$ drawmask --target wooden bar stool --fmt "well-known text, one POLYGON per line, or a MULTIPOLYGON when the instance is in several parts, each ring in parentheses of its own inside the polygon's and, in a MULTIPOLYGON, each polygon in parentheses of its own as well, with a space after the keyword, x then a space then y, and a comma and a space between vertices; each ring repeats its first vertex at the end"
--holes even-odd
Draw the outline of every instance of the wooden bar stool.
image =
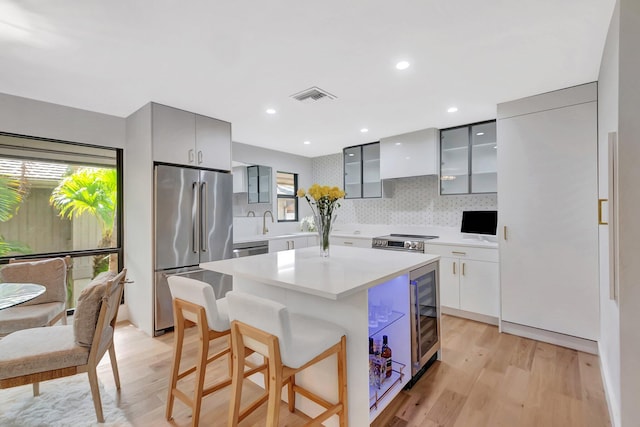
POLYGON ((337 325, 322 320, 288 312, 287 307, 274 301, 231 290, 227 295, 232 340, 233 366, 232 392, 228 426, 234 427, 265 400, 263 396, 241 411, 240 407, 242 391, 244 360, 236 356, 248 348, 267 358, 269 379, 265 384, 268 406, 266 425, 270 427, 278 427, 281 390, 284 385, 288 386, 288 408, 291 413, 295 408, 295 393, 298 393, 327 409, 309 424, 316 425, 337 414, 342 427, 348 426, 346 355, 346 338, 344 329, 337 325), (295 374, 334 354, 337 354, 338 402, 334 404, 327 401, 311 391, 296 384, 295 374))
MULTIPOLYGON (((174 401, 176 397, 192 409, 192 426, 198 426, 201 407, 202 398, 231 384, 232 361, 230 354, 228 362, 228 377, 205 389, 204 382, 207 365, 230 353, 231 349, 229 343, 224 349, 208 358, 208 354, 210 342, 219 338, 230 338, 228 310, 226 298, 216 300, 211 285, 197 280, 179 276, 169 276, 168 281, 173 300, 175 340, 166 410, 166 419, 171 421, 174 401), (179 372, 183 347, 185 327, 190 327, 195 324, 198 328, 199 344, 196 364, 182 372, 179 372), (177 388, 177 381, 195 372, 196 382, 192 398, 177 388)), ((247 376, 263 370, 266 378, 266 363, 259 366, 249 365, 250 369, 243 375, 247 376)))

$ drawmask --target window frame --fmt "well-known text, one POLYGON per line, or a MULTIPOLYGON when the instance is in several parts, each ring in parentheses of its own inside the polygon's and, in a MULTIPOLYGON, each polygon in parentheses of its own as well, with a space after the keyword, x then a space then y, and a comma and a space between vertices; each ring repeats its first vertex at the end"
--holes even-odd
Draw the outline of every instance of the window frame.
MULTIPOLYGON (((108 147, 54 139, 4 132, 0 131, 0 135, 15 138, 19 138, 27 140, 42 141, 67 145, 89 147, 114 151, 116 160, 116 172, 118 184, 116 216, 117 225, 116 228, 116 246, 111 248, 105 248, 85 249, 43 253, 19 255, 0 256, 0 265, 8 264, 10 259, 42 259, 56 257, 63 257, 68 255, 72 258, 84 257, 105 254, 117 254, 119 272, 124 268, 124 218, 123 214, 124 210, 123 203, 124 197, 124 174, 123 149, 115 147, 108 147)), ((67 311, 73 311, 73 309, 67 311)))
POLYGON ((296 173, 276 170, 276 212, 280 213, 279 212, 279 200, 282 199, 290 200, 293 199, 294 201, 295 214, 294 219, 280 219, 278 214, 278 222, 298 222, 299 218, 299 207, 297 194, 298 188, 298 174, 296 173), (278 174, 285 174, 292 175, 294 183, 293 186, 293 195, 282 195, 278 193, 278 174))

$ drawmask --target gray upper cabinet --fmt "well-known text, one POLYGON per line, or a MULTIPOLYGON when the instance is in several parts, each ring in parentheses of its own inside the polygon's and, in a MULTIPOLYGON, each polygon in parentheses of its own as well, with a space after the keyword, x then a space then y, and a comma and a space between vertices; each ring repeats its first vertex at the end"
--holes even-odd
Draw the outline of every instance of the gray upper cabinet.
POLYGON ((231 170, 231 124, 226 122, 163 105, 152 103, 153 156, 154 161, 228 171, 231 170))
POLYGON ((368 144, 348 147, 343 150, 344 167, 344 189, 346 199, 363 198, 378 198, 382 196, 382 189, 380 177, 380 143, 377 142, 368 144))
POLYGON ((497 149, 496 126, 495 121, 490 121, 441 130, 440 153, 440 194, 445 195, 479 193, 497 193, 497 149))
POLYGON ((228 171, 231 170, 231 123, 208 117, 196 114, 195 117, 195 132, 196 162, 197 166, 201 167, 228 171))

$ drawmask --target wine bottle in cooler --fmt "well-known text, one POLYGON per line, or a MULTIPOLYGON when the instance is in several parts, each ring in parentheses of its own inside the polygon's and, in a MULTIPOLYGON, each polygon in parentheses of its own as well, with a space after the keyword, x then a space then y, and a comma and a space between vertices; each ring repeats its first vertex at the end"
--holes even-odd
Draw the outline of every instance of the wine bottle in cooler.
POLYGON ((388 344, 388 339, 387 335, 383 335, 383 342, 380 356, 386 361, 386 368, 385 373, 387 379, 392 375, 392 351, 388 344))

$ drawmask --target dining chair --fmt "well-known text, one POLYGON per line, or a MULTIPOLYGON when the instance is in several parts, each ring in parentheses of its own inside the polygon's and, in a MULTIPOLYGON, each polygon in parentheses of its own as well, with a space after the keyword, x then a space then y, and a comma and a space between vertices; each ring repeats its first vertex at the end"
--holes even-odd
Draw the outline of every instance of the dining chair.
MULTIPOLYGON (((57 325, 46 328, 36 327, 13 332, 0 340, 0 390, 27 384, 31 384, 87 372, 97 420, 100 423, 104 422, 96 367, 108 350, 116 388, 121 389, 113 339, 116 320, 123 292, 126 268, 119 273, 106 272, 99 275, 81 292, 75 312, 73 325, 57 325)), ((74 402, 69 402, 69 411, 73 409, 74 402)))
POLYGON ((66 306, 67 292, 67 280, 72 265, 70 256, 63 258, 52 258, 40 260, 21 260, 11 259, 9 264, 0 269, 0 281, 16 283, 33 283, 45 286, 46 290, 42 295, 30 301, 0 311, 0 337, 22 329, 44 326, 51 326, 60 321, 65 326, 67 322, 66 306))

